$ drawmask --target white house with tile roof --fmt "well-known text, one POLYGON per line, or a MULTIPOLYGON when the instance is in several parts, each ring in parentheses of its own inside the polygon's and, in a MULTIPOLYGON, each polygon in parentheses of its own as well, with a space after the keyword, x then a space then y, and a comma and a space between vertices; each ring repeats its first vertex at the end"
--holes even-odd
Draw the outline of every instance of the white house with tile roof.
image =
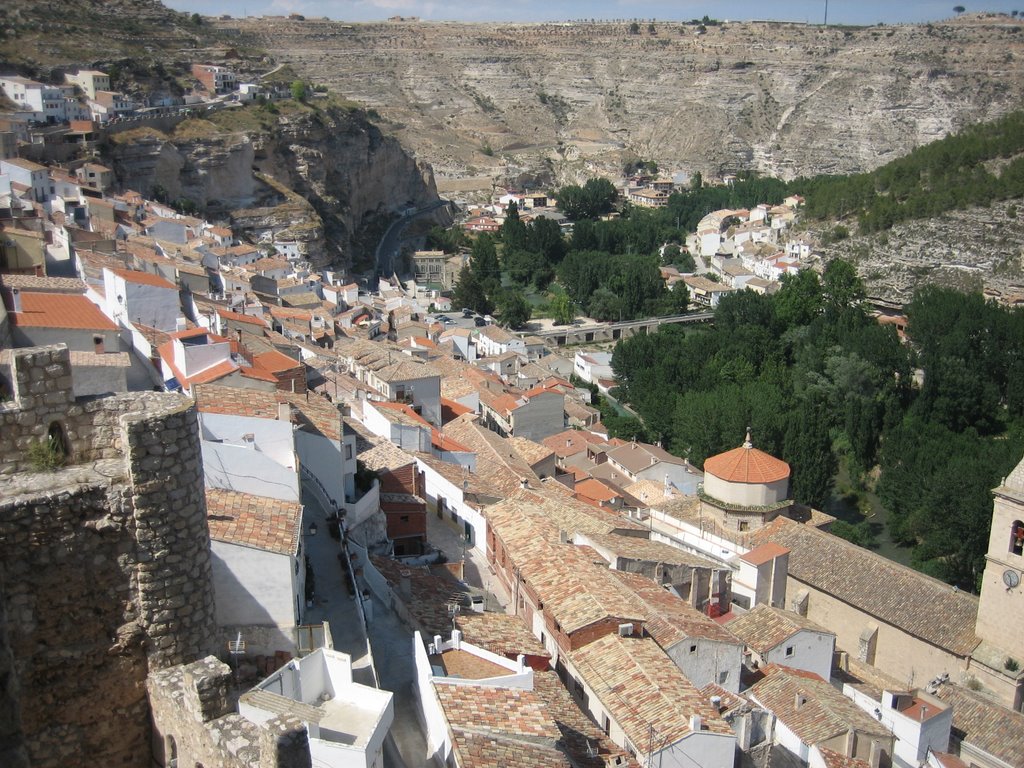
POLYGON ((748 612, 738 616, 726 624, 726 628, 746 645, 752 666, 759 668, 774 663, 813 673, 827 680, 831 675, 835 644, 835 634, 798 614, 765 605, 758 605, 748 612))
POLYGON ((278 650, 294 651, 296 646, 295 627, 302 623, 305 605, 305 571, 302 548, 303 506, 297 502, 207 487, 206 501, 211 543, 211 577, 213 582, 218 633, 223 641, 234 640, 241 631, 248 653, 273 653, 278 650))

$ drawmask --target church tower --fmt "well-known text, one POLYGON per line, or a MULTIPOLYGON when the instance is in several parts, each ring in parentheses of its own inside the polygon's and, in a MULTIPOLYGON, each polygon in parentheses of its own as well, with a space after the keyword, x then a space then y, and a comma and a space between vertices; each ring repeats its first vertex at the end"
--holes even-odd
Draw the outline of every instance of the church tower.
POLYGON ((1021 709, 1024 679, 1024 459, 994 491, 993 516, 975 631, 981 643, 972 655, 972 667, 977 671, 980 665, 989 668, 993 678, 981 682, 1006 686, 1000 698, 1012 699, 1014 709, 1021 709))

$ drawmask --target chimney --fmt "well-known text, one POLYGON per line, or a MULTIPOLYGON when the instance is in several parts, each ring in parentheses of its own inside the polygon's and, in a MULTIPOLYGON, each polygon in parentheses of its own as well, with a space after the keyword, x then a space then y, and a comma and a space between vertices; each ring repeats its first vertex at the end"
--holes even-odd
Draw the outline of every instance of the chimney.
POLYGON ((411 571, 407 570, 402 570, 400 573, 399 590, 404 599, 411 599, 411 571))
POLYGON ((11 289, 12 301, 13 301, 12 308, 12 312, 16 313, 20 313, 23 311, 21 298, 20 289, 15 287, 11 289))
POLYGON ((528 480, 525 478, 521 478, 520 481, 520 487, 524 490, 528 488, 528 480))
POLYGON ((690 716, 689 723, 690 730, 693 732, 700 732, 702 729, 702 720, 700 715, 694 714, 690 716))
POLYGON ((711 705, 715 710, 716 712, 721 713, 722 709, 721 703, 722 701, 721 696, 715 695, 710 697, 710 701, 711 705))
POLYGON ((289 403, 285 402, 280 402, 278 405, 278 420, 286 422, 291 422, 291 407, 289 403))

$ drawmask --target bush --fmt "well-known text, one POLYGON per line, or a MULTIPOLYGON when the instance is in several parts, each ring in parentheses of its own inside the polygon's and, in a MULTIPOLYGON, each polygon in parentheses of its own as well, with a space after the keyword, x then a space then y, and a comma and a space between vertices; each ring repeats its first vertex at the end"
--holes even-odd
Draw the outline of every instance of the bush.
POLYGON ((64 452, 56 441, 48 438, 43 440, 33 441, 29 446, 26 454, 34 472, 51 472, 64 465, 66 457, 64 452))

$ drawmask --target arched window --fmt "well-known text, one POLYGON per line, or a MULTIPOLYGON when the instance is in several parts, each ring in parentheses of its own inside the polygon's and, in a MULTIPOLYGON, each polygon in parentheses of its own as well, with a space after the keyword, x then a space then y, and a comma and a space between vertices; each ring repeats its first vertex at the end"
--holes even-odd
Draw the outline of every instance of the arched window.
POLYGON ((1015 519, 1011 527, 1011 534, 1009 551, 1013 554, 1020 556, 1024 554, 1024 522, 1015 519))

